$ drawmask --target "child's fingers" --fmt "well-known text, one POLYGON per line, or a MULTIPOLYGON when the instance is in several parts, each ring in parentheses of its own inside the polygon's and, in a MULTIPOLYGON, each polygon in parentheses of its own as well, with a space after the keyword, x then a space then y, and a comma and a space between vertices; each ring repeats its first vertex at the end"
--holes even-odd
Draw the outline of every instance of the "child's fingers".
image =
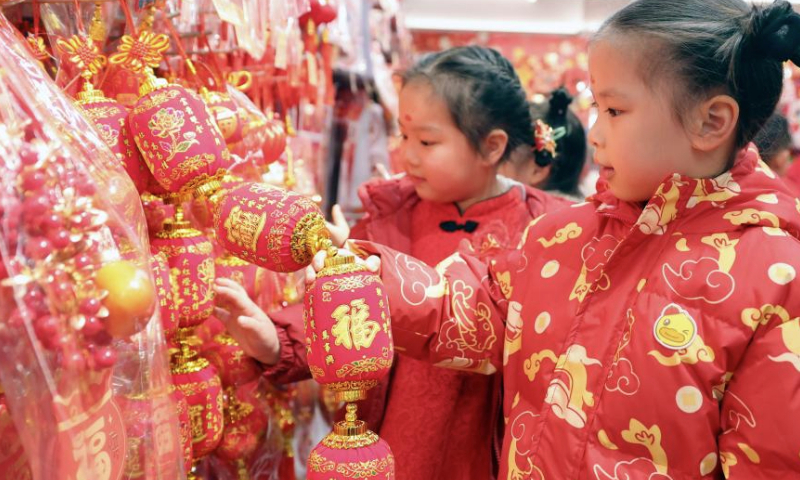
POLYGON ((226 324, 230 322, 231 318, 231 316, 230 312, 224 309, 219 307, 215 307, 214 311, 215 317, 219 319, 221 321, 226 324))
POLYGON ((340 228, 349 230, 349 226, 341 208, 340 205, 337 204, 332 207, 332 220, 334 225, 340 228))
POLYGON ((305 281, 306 285, 309 285, 315 281, 316 277, 316 272, 312 266, 308 266, 305 270, 305 281))
POLYGON ((320 271, 324 266, 324 262, 327 257, 327 252, 323 249, 316 253, 312 261, 312 266, 314 271, 320 271))
POLYGON ((242 285, 237 282, 227 278, 217 278, 215 281, 215 285, 228 288, 236 291, 243 292, 245 291, 242 285))
POLYGON ((374 273, 380 273, 381 261, 380 257, 374 256, 370 256, 365 260, 365 264, 370 271, 374 273))

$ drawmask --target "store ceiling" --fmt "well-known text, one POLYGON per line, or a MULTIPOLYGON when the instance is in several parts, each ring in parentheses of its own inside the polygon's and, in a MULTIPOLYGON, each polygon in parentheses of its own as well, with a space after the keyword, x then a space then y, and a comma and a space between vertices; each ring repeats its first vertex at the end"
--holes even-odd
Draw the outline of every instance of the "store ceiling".
MULTIPOLYGON (((519 0, 403 0, 403 8, 405 12, 407 25, 413 29, 424 30, 473 31, 515 32, 525 32, 561 34, 571 34, 594 30, 610 15, 627 4, 630 0, 519 0)), ((793 0, 792 3, 800 3, 800 0, 793 0)))

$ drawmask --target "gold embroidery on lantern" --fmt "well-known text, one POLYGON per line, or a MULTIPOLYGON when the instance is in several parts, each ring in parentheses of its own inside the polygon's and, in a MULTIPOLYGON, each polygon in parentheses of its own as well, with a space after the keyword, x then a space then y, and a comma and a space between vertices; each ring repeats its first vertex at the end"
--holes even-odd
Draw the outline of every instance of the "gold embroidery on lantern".
POLYGON ((354 348, 359 351, 362 348, 369 348, 372 344, 377 334, 380 330, 380 323, 369 319, 370 311, 369 306, 365 303, 365 299, 352 300, 349 305, 341 305, 336 308, 332 314, 332 318, 336 320, 336 324, 331 329, 331 333, 335 339, 335 345, 344 347, 349 350, 354 348))
POLYGON ((344 366, 336 371, 336 375, 341 378, 350 376, 354 376, 366 373, 375 372, 390 368, 392 364, 392 360, 390 359, 375 357, 371 357, 363 360, 358 360, 344 366))
POLYGON ((132 437, 127 439, 128 441, 128 447, 124 470, 125 471, 125 475, 131 478, 137 478, 145 474, 141 461, 140 450, 142 442, 142 438, 132 437))
POLYGON ((257 243, 266 223, 266 213, 260 215, 242 210, 240 206, 234 206, 224 224, 228 240, 237 245, 247 249, 251 252, 255 252, 257 243))
POLYGON ((116 114, 119 108, 112 106, 103 106, 101 107, 96 107, 88 108, 84 106, 82 110, 85 116, 92 120, 95 120, 101 118, 106 118, 112 116, 116 114))
POLYGON ((132 115, 137 115, 152 109, 154 106, 162 104, 177 97, 180 93, 180 91, 175 89, 166 89, 168 90, 157 91, 142 99, 132 111, 132 115))
POLYGON ((338 463, 328 459, 320 455, 316 452, 312 452, 308 462, 309 469, 315 472, 325 473, 328 472, 335 472, 348 478, 360 479, 374 477, 376 474, 387 473, 394 470, 394 459, 391 455, 385 458, 366 461, 347 463, 338 463))
POLYGON ((196 443, 205 439, 207 435, 203 423, 203 415, 206 408, 202 405, 190 405, 189 410, 191 425, 193 442, 196 443))

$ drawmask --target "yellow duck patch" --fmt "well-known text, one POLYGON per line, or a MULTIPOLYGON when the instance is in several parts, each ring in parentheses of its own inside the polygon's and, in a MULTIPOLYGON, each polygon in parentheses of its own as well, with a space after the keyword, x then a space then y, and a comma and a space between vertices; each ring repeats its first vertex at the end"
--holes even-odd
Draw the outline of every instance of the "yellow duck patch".
POLYGON ((657 341, 663 346, 672 350, 681 350, 687 348, 694 340, 697 334, 697 326, 695 321, 690 314, 679 306, 673 303, 666 306, 655 323, 654 328, 654 335, 657 341))

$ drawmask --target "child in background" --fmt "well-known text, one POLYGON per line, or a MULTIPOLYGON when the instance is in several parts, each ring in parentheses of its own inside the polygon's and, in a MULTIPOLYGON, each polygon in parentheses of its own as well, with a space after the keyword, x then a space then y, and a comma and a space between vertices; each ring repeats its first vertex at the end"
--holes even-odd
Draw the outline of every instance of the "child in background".
POLYGON ((763 128, 755 137, 754 142, 758 148, 762 159, 779 177, 785 177, 792 160, 791 154, 792 140, 787 119, 782 115, 778 113, 774 113, 767 121, 763 128))
MULTIPOLYGON (((737 0, 635 0, 605 23, 588 48, 591 85, 600 114, 589 135, 603 177, 592 201, 535 219, 524 235, 521 250, 491 259, 489 267, 469 254, 450 256, 435 270, 399 252, 366 242, 353 242, 352 250, 382 257, 381 275, 390 297, 394 339, 412 354, 427 357, 430 362, 483 373, 503 372, 505 427, 500 479, 653 480, 723 479, 746 480, 800 478, 800 281, 800 204, 762 161, 751 141, 773 112, 781 92, 784 60, 800 64, 800 17, 789 2, 779 1, 765 8, 737 0)), ((324 252, 314 259, 316 269, 324 259, 324 252)))
POLYGON ((500 173, 505 176, 545 191, 554 195, 563 197, 581 203, 584 199, 579 188, 580 177, 585 164, 587 152, 586 133, 581 121, 569 108, 573 99, 564 87, 553 90, 548 101, 531 104, 531 114, 534 121, 534 129, 539 121, 552 128, 554 155, 546 149, 537 152, 522 148, 513 153, 510 161, 501 165, 500 173))
MULTIPOLYGON (((405 74, 400 97, 400 124, 405 178, 366 183, 360 193, 367 215, 352 231, 351 237, 379 242, 434 264, 455 252, 462 241, 470 241, 486 260, 518 244, 525 226, 539 215, 565 205, 565 201, 497 175, 499 166, 517 149, 533 149, 536 143, 526 96, 512 65, 496 51, 480 47, 455 48, 426 57, 405 74)), ((401 354, 397 356, 389 379, 380 388, 372 389, 368 400, 360 408, 361 416, 391 446, 396 460, 398 480, 488 480, 497 473, 492 454, 500 449, 495 443, 500 417, 499 376, 479 376, 442 369, 401 354)), ((220 317, 229 319, 231 332, 248 352, 275 364, 267 368, 269 378, 279 381, 294 381, 304 374, 308 377, 300 312, 288 319, 286 311, 273 315, 274 325, 232 282, 218 281, 217 292, 229 312, 220 312, 220 317)), ((403 343, 397 342, 397 352, 403 352, 403 343)))

